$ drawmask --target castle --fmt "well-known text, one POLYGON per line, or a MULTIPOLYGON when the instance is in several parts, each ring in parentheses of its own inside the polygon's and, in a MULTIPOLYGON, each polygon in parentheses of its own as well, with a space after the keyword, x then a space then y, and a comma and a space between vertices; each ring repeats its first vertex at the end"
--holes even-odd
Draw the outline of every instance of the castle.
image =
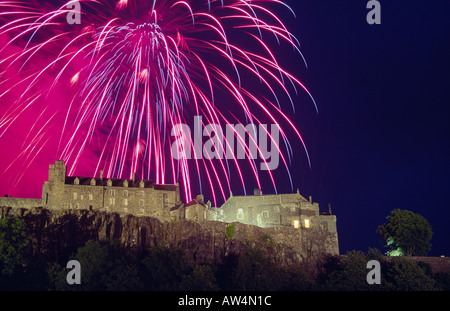
POLYGON ((15 208, 23 208, 42 207, 57 211, 74 210, 89 210, 123 214, 132 214, 136 216, 148 216, 156 218, 164 222, 182 220, 199 222, 212 221, 217 221, 229 223, 238 222, 263 228, 272 227, 279 227, 292 228, 292 232, 300 234, 302 238, 322 244, 326 253, 339 254, 336 220, 336 216, 331 214, 331 208, 326 212, 320 212, 318 204, 313 202, 311 197, 307 201, 300 193, 290 194, 262 195, 260 190, 256 189, 253 196, 235 196, 231 194, 227 201, 220 207, 212 207, 209 201, 205 203, 203 195, 198 195, 193 201, 185 203, 181 202, 179 185, 159 185, 147 180, 103 178, 101 171, 99 178, 85 177, 67 177, 67 169, 63 161, 57 160, 54 165, 49 166, 48 180, 43 185, 41 199, 27 199, 7 197, 0 197, 0 205, 15 208))

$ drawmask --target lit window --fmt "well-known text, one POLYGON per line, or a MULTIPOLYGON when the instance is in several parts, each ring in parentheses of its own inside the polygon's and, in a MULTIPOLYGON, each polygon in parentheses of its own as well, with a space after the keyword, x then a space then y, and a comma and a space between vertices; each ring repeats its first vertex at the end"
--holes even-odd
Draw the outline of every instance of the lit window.
POLYGON ((305 219, 305 228, 310 228, 310 220, 309 219, 305 219))
POLYGON ((93 196, 94 195, 90 194, 88 196, 90 201, 91 200, 92 201, 93 200, 93 196))
POLYGON ((73 200, 76 200, 77 198, 77 193, 73 193, 73 200))
POLYGON ((80 200, 83 200, 84 198, 84 196, 82 195, 80 195, 80 200))
POLYGON ((238 218, 239 219, 243 219, 244 217, 243 209, 238 209, 237 219, 238 218))
POLYGON ((115 194, 115 190, 110 190, 110 196, 114 196, 115 194))
POLYGON ((294 220, 293 224, 294 226, 294 228, 298 229, 300 226, 300 221, 298 220, 294 220))
POLYGON ((76 203, 76 209, 79 209, 80 207, 79 203, 76 203))
POLYGON ((115 198, 109 198, 109 201, 110 205, 115 205, 115 198))
POLYGON ((125 207, 126 206, 128 205, 128 199, 124 199, 123 203, 125 207))

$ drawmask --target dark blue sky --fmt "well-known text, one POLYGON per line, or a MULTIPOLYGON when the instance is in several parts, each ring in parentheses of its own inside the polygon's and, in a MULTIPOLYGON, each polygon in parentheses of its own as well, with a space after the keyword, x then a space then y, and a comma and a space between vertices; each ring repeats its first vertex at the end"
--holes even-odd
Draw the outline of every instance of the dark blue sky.
POLYGON ((307 71, 301 63, 293 68, 315 97, 320 110, 317 116, 312 104, 305 104, 296 115, 300 129, 306 141, 313 165, 308 171, 302 163, 295 178, 304 196, 312 195, 324 210, 329 201, 337 217, 341 254, 354 249, 365 251, 370 247, 382 248, 376 229, 394 208, 407 209, 426 217, 432 225, 434 233, 430 255, 450 255, 450 208, 448 200, 449 187, 450 131, 449 123, 450 81, 450 1, 381 1, 382 25, 368 25, 366 21, 367 10, 365 0, 337 1, 298 1, 287 1, 297 14, 297 19, 289 18, 287 24, 300 41, 309 67, 307 71))

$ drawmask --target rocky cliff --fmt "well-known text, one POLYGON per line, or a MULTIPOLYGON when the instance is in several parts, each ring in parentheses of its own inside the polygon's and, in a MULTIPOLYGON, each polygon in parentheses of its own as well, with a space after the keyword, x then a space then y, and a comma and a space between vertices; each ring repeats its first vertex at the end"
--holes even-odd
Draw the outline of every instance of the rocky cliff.
POLYGON ((198 223, 187 221, 161 222, 157 219, 149 217, 140 217, 129 215, 82 210, 59 212, 38 207, 29 209, 5 207, 0 207, 0 219, 9 216, 16 216, 25 220, 33 239, 33 249, 36 255, 46 260, 64 260, 79 247, 83 245, 89 240, 98 240, 113 239, 118 240, 127 248, 141 250, 159 245, 181 249, 198 264, 219 262, 226 256, 230 254, 239 255, 251 246, 263 250, 266 255, 281 265, 297 265, 303 261, 301 237, 298 230, 291 228, 261 228, 254 226, 237 223, 230 224, 218 222, 208 222, 198 223))

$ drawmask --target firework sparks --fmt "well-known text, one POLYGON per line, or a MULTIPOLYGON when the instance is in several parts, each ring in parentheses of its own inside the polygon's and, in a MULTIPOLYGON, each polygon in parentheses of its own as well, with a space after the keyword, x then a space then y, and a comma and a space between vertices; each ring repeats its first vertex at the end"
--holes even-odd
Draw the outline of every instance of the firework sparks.
MULTIPOLYGON (((289 6, 278 0, 251 1, 237 0, 146 1, 140 0, 82 0, 83 16, 81 25, 68 25, 65 18, 69 12, 64 1, 54 7, 54 1, 43 2, 15 1, 0 1, 0 38, 7 38, 7 43, 0 50, 0 75, 7 78, 0 82, 0 102, 15 95, 0 119, 0 137, 7 135, 9 127, 20 118, 22 113, 40 105, 50 115, 43 129, 33 123, 27 144, 43 144, 43 133, 54 134, 55 121, 59 124, 57 156, 68 164, 70 175, 84 164, 87 154, 96 156, 94 176, 102 169, 106 177, 130 178, 135 173, 160 184, 181 182, 186 201, 192 200, 192 184, 197 181, 200 187, 209 187, 215 203, 231 191, 231 176, 238 175, 245 193, 244 170, 247 166, 257 185, 261 186, 261 176, 254 161, 249 159, 242 163, 235 159, 223 158, 217 161, 207 161, 197 158, 190 162, 185 159, 174 160, 170 153, 171 129, 195 115, 203 115, 205 122, 222 125, 247 120, 251 123, 265 119, 279 125, 286 151, 277 143, 277 148, 292 184, 288 163, 292 153, 285 127, 293 131, 306 150, 301 135, 285 112, 280 97, 285 96, 293 106, 291 92, 301 88, 314 100, 304 85, 296 78, 280 66, 275 51, 270 48, 269 37, 294 47, 301 55, 297 41, 274 12, 269 9, 274 3, 290 11, 289 6), (52 111, 48 103, 49 98, 67 86, 71 88, 64 97, 71 96, 52 111), (265 90, 247 83, 248 77, 255 78, 265 90)), ((269 170, 269 176, 275 188, 275 181, 269 170)), ((26 150, 43 148, 27 146, 26 150)))

